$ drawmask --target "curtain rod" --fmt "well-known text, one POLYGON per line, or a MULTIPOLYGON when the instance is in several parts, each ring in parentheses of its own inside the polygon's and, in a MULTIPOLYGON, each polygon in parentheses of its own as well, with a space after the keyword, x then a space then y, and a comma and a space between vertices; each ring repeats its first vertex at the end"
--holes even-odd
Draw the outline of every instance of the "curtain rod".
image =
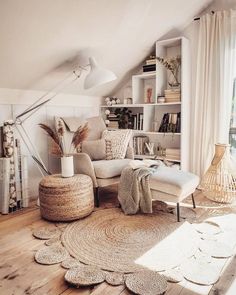
MULTIPOLYGON (((196 21, 200 20, 201 17, 196 17, 198 18, 194 18, 194 21, 196 21)), ((216 11, 211 11, 212 16, 215 12, 216 11)))

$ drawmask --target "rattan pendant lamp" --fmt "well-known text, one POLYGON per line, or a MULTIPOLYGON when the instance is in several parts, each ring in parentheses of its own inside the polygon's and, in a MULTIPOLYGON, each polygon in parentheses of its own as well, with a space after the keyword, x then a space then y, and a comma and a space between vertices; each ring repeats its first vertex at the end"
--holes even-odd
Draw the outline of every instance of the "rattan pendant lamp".
POLYGON ((203 177, 200 185, 204 195, 209 199, 217 202, 224 203, 231 203, 236 200, 236 164, 230 153, 230 145, 226 144, 215 144, 215 154, 212 161, 210 166, 207 171, 203 177))

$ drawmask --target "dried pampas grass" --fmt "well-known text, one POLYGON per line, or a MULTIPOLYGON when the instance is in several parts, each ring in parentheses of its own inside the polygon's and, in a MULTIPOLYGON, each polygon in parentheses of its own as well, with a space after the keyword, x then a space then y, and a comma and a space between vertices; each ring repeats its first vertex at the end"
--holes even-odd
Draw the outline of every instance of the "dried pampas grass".
POLYGON ((57 149, 58 154, 63 155, 63 149, 60 138, 57 132, 52 129, 52 128, 45 124, 41 123, 39 125, 47 134, 53 141, 55 145, 56 151, 57 149))
POLYGON ((72 139, 72 143, 71 143, 73 146, 75 150, 81 142, 82 143, 86 138, 87 138, 89 129, 88 127, 88 123, 86 123, 83 127, 81 126, 78 128, 74 134, 74 135, 72 139))
POLYGON ((87 138, 89 130, 87 122, 84 126, 79 126, 75 133, 74 134, 71 143, 69 151, 66 151, 66 145, 64 141, 64 136, 65 132, 64 128, 62 124, 59 124, 58 127, 57 131, 54 130, 46 124, 40 123, 39 125, 46 133, 52 140, 54 145, 53 146, 54 153, 60 156, 66 155, 70 153, 71 153, 72 146, 75 150, 76 150, 81 143, 87 138))

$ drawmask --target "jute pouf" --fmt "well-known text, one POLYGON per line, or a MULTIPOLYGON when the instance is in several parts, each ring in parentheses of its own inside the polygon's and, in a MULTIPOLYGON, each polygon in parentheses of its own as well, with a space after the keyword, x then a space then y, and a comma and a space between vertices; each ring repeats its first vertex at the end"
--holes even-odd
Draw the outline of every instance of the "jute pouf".
POLYGON ((125 284, 128 289, 132 292, 139 295, 159 295, 164 293, 167 289, 167 282, 165 278, 161 275, 156 272, 145 270, 143 271, 127 275, 125 280, 125 284))
POLYGON ((94 207, 94 202, 93 187, 91 178, 87 175, 77 174, 72 177, 68 178, 63 178, 59 175, 51 175, 43 178, 39 185, 39 189, 40 209, 42 217, 48 220, 55 221, 69 221, 77 219, 82 218, 88 215, 93 211, 94 207))

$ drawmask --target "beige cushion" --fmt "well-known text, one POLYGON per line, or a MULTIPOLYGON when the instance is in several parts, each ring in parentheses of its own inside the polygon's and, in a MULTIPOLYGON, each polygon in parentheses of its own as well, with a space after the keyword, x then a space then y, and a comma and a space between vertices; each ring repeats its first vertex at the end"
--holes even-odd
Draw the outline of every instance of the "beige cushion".
POLYGON ((115 159, 111 160, 106 160, 94 161, 92 162, 94 167, 95 173, 97 178, 101 178, 105 179, 106 178, 110 178, 121 175, 122 170, 128 165, 131 160, 129 159, 115 159))
POLYGON ((190 194, 195 190, 199 183, 199 177, 191 173, 182 171, 167 167, 159 167, 157 171, 152 175, 150 177, 150 186, 151 190, 155 190, 163 193, 167 193, 167 194, 176 196, 180 198, 185 197, 189 194, 190 194))
POLYGON ((84 126, 87 121, 84 119, 80 117, 64 117, 60 118, 62 119, 70 132, 76 132, 77 130, 80 126, 84 126))
POLYGON ((82 151, 83 153, 87 153, 90 156, 91 160, 102 160, 106 158, 106 144, 104 139, 98 139, 100 140, 84 141, 82 144, 82 151))
POLYGON ((87 140, 95 140, 100 139, 102 138, 102 134, 105 129, 106 131, 106 126, 104 120, 99 116, 95 117, 87 118, 86 120, 88 123, 89 132, 88 135, 87 140))
POLYGON ((106 141, 106 158, 107 160, 116 159, 124 159, 126 154, 127 148, 130 141, 132 135, 132 131, 128 129, 124 130, 114 130, 110 131, 106 130, 104 131, 102 136, 106 141))

